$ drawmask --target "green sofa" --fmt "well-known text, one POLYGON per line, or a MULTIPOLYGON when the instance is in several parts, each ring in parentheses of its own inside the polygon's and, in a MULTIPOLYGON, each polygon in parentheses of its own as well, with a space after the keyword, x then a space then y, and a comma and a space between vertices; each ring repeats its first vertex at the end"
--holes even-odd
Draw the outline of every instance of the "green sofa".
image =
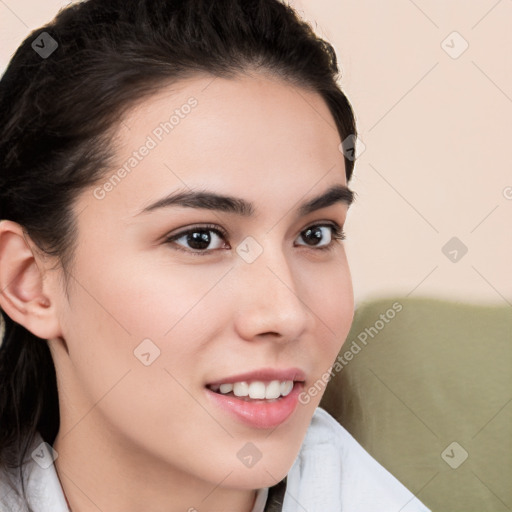
POLYGON ((512 307, 475 305, 436 299, 396 297, 367 301, 357 306, 351 330, 342 348, 320 405, 336 418, 370 453, 434 512, 492 512, 512 511, 512 307))

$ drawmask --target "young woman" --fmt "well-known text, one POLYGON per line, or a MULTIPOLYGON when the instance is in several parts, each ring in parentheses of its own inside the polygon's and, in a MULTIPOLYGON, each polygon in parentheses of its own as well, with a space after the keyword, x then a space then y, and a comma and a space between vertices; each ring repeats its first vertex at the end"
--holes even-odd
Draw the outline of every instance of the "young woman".
POLYGON ((429 511, 399 482, 379 464, 319 405, 322 393, 303 399, 314 383, 329 371, 348 333, 353 316, 353 290, 343 244, 343 227, 353 194, 347 186, 353 171, 353 157, 340 151, 341 143, 356 134, 352 108, 337 84, 338 70, 334 50, 287 6, 275 0, 90 0, 68 6, 51 23, 32 32, 16 52, 0 82, 0 300, 5 328, 0 354, 0 510, 46 512, 305 511, 429 511))

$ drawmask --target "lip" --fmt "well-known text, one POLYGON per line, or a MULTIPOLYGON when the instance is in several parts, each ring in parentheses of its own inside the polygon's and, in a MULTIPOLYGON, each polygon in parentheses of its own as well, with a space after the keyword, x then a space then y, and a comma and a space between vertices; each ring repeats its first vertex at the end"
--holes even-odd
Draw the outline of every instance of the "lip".
MULTIPOLYGON (((285 397, 281 397, 272 401, 254 399, 256 400, 246 401, 231 395, 224 395, 213 391, 207 387, 204 388, 208 399, 219 409, 238 421, 253 428, 264 429, 274 428, 285 422, 294 412, 298 404, 298 398, 301 392, 304 388, 304 383, 295 381, 291 392, 285 397)), ((254 374, 254 372, 250 374, 244 374, 245 376, 254 374)))
POLYGON ((249 382, 260 381, 269 382, 273 380, 284 381, 298 381, 303 382, 306 380, 306 376, 304 372, 297 368, 278 369, 266 368, 263 368, 253 371, 226 377, 207 383, 207 386, 219 385, 225 383, 246 382, 251 383, 249 382))

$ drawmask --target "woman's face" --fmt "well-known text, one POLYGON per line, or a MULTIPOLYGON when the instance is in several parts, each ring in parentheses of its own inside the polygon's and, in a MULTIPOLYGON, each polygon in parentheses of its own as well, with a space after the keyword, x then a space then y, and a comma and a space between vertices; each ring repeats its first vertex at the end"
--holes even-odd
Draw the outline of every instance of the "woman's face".
POLYGON ((199 77, 162 90, 123 117, 118 134, 115 162, 103 180, 81 194, 73 209, 77 216, 78 244, 70 273, 68 293, 60 292, 57 308, 62 337, 49 340, 59 380, 61 419, 59 442, 80 443, 93 452, 100 445, 108 452, 96 453, 96 458, 121 458, 127 474, 131 464, 177 475, 186 475, 212 484, 241 489, 253 489, 274 484, 286 475, 296 457, 322 393, 298 401, 298 394, 314 385, 329 370, 348 333, 353 317, 353 290, 343 242, 335 239, 331 225, 344 226, 349 202, 342 193, 301 208, 333 187, 346 187, 344 160, 333 118, 319 95, 260 74, 229 79, 199 77), (290 393, 276 400, 233 396, 229 383, 237 394, 290 393), (179 203, 169 200, 175 194, 191 195, 179 203))

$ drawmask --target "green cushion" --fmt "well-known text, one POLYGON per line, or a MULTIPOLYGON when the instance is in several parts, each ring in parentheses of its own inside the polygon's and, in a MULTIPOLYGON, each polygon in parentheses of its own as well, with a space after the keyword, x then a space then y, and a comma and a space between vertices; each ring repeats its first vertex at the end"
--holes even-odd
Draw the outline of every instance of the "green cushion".
POLYGON ((508 306, 483 306, 435 299, 398 297, 367 301, 357 308, 351 330, 340 352, 338 362, 320 405, 330 413, 365 447, 367 451, 394 475, 434 512, 487 512, 512 510, 512 329, 512 308, 508 306))

